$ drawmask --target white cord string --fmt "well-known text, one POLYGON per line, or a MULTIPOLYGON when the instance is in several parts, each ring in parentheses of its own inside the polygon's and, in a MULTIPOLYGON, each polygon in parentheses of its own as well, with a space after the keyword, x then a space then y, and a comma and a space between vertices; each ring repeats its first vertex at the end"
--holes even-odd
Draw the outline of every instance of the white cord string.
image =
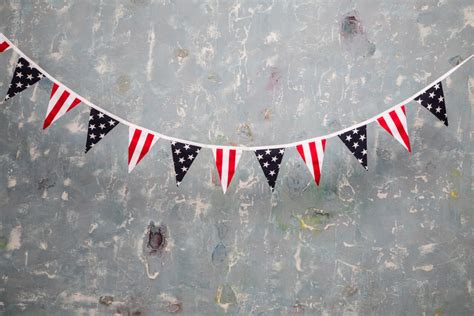
POLYGON ((0 32, 0 38, 7 42, 11 48, 44 74, 49 80, 62 86, 73 93, 77 95, 81 102, 105 114, 127 126, 140 129, 163 139, 184 143, 210 149, 219 148, 230 148, 245 151, 252 151, 264 149, 285 148, 294 147, 300 144, 319 139, 328 139, 361 126, 366 125, 375 121, 384 114, 389 112, 401 105, 404 105, 411 101, 421 93, 429 88, 438 82, 443 80, 449 76, 470 60, 474 55, 471 55, 459 64, 451 69, 416 93, 394 106, 364 121, 351 126, 329 134, 290 143, 264 146, 233 146, 217 145, 195 142, 170 136, 153 131, 140 126, 126 120, 116 115, 111 113, 104 109, 83 98, 65 85, 61 83, 55 78, 38 65, 27 56, 0 32))

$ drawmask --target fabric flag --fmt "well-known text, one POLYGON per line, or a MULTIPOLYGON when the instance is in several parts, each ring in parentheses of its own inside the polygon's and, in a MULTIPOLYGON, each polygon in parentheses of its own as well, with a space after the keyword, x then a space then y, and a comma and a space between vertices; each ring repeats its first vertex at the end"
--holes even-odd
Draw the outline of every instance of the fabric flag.
POLYGON ((28 62, 24 57, 20 57, 18 61, 6 96, 5 101, 13 97, 36 83, 44 77, 42 73, 28 62))
POLYGON ((213 154, 215 159, 216 165, 221 183, 224 193, 225 193, 230 184, 234 174, 239 161, 243 151, 229 148, 213 148, 213 154))
POLYGON ((380 117, 377 120, 380 125, 396 139, 411 153, 411 149, 408 134, 406 117, 405 106, 401 104, 401 106, 396 108, 396 109, 384 114, 380 117))
POLYGON ((338 135, 342 141, 347 147, 358 161, 366 170, 368 169, 367 164, 367 125, 364 125, 354 129, 338 135))
POLYGON ((133 170, 135 166, 139 163, 159 138, 152 134, 130 126, 129 131, 129 138, 128 159, 129 173, 133 170))
POLYGON ((275 149, 270 149, 256 150, 255 153, 264 173, 268 183, 273 191, 275 186, 276 181, 280 168, 280 166, 285 150, 284 148, 277 148, 275 149))
POLYGON ((444 96, 443 90, 441 81, 434 85, 416 97, 415 101, 426 108, 428 110, 440 120, 448 127, 448 121, 444 96))
POLYGON ((91 108, 89 119, 88 132, 86 141, 86 145, 85 154, 91 149, 115 127, 120 123, 118 121, 103 113, 93 108, 91 108))
POLYGON ((317 185, 319 185, 320 181, 322 166, 323 163, 326 139, 318 139, 315 141, 313 141, 302 144, 296 146, 297 150, 310 171, 317 185))
POLYGON ((10 48, 10 47, 9 43, 6 40, 5 36, 2 34, 0 34, 0 53, 4 52, 10 48))
POLYGON ((53 83, 49 102, 46 117, 44 122, 43 129, 45 129, 67 112, 69 111, 81 102, 79 98, 72 92, 66 89, 64 86, 57 83, 53 83))
POLYGON ((172 154, 173 158, 176 177, 176 182, 177 186, 179 186, 187 172, 190 168, 195 159, 200 151, 201 147, 183 143, 172 141, 171 144, 172 154))

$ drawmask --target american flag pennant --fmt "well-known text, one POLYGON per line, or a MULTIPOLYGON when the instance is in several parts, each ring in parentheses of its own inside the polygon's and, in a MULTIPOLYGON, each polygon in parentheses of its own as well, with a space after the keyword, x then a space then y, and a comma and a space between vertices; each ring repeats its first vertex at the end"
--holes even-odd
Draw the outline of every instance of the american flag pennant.
POLYGON ((129 127, 129 136, 128 159, 128 168, 129 174, 149 151, 156 142, 157 142, 158 138, 153 134, 146 132, 134 127, 129 127))
POLYGON ((53 84, 50 96, 50 100, 48 105, 46 117, 44 121, 43 128, 44 130, 48 127, 54 122, 81 102, 79 98, 72 92, 67 89, 62 85, 57 83, 53 83, 53 84))
POLYGON ((338 135, 338 136, 358 161, 366 170, 368 169, 367 164, 367 125, 363 125, 354 129, 338 135))
POLYGON ((32 65, 24 58, 20 57, 18 60, 7 94, 4 100, 8 100, 36 83, 40 80, 44 78, 44 75, 36 68, 32 65))
POLYGON ((91 149, 115 127, 120 123, 118 121, 103 113, 93 108, 91 108, 89 119, 87 139, 86 140, 86 145, 85 154, 91 149))
POLYGON ((225 193, 230 184, 235 172, 237 166, 242 154, 241 150, 229 148, 213 148, 213 153, 221 184, 224 193, 225 193))
POLYGON ((9 49, 10 47, 9 43, 6 40, 5 36, 2 34, 0 34, 0 53, 2 53, 9 49))
POLYGON ((444 96, 443 90, 441 82, 438 82, 415 98, 416 102, 424 107, 434 115, 440 120, 448 127, 448 121, 444 96))
POLYGON ((320 181, 322 166, 323 163, 326 139, 317 139, 317 140, 304 143, 296 146, 298 152, 307 166, 317 185, 319 185, 320 181))
POLYGON ((268 183, 273 192, 275 185, 276 181, 280 168, 281 161, 282 161, 285 150, 284 148, 278 148, 274 149, 268 149, 256 150, 255 153, 258 161, 261 166, 268 183))
POLYGON ((195 159, 199 153, 201 149, 201 147, 179 142, 173 140, 171 143, 172 154, 174 163, 174 167, 176 176, 176 182, 177 186, 179 186, 187 172, 190 168, 195 159))
POLYGON ((408 133, 407 126, 405 106, 402 105, 389 112, 384 114, 376 120, 378 123, 410 152, 411 150, 408 133))

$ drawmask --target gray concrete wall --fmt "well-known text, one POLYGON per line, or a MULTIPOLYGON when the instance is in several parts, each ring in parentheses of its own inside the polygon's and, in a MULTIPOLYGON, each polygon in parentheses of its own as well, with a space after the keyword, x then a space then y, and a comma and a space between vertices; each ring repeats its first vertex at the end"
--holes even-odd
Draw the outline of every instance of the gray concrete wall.
MULTIPOLYGON (((295 150, 286 151, 275 193, 271 194, 253 153, 245 153, 227 195, 222 194, 210 151, 202 151, 180 188, 176 189, 169 143, 161 140, 130 176, 127 172, 127 128, 118 127, 85 157, 84 153, 88 111, 84 105, 76 108, 43 132, 42 127, 51 85, 46 79, 0 108, 0 312, 6 315, 97 314, 163 315, 173 313, 191 315, 474 315, 474 259, 471 120, 474 92, 471 62, 444 82, 450 126, 446 128, 430 113, 412 102, 406 106, 413 153, 409 153, 377 125, 369 125, 369 169, 366 173, 338 139, 328 141, 321 184, 318 188, 295 150), (151 221, 162 227, 167 240, 165 249, 152 253, 146 246, 146 230, 151 221)), ((405 99, 473 52, 474 7, 471 1, 283 1, 155 1, 151 0, 107 1, 1 1, 0 6, 0 30, 53 75, 91 101, 138 124, 176 137, 209 143, 255 145, 289 142, 328 133, 361 121, 405 99)), ((5 94, 16 59, 11 51, 0 55, 0 94, 5 94)))

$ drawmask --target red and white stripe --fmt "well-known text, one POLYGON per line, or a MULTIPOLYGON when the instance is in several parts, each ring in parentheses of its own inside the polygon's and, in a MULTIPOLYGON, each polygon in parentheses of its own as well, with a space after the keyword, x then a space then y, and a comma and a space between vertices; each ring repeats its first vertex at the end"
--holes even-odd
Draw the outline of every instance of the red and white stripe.
POLYGON ((408 134, 406 117, 405 106, 401 104, 401 106, 385 114, 377 119, 378 123, 397 140, 411 153, 411 149, 408 134))
POLYGON ((225 193, 230 184, 243 151, 239 150, 226 148, 213 148, 213 152, 219 176, 224 193, 225 193))
POLYGON ((5 36, 2 34, 0 34, 0 53, 1 53, 9 49, 10 47, 9 43, 6 40, 5 36))
POLYGON ((139 163, 157 141, 159 138, 152 134, 130 126, 129 131, 129 137, 128 160, 128 169, 129 173, 133 170, 135 166, 139 163))
POLYGON ((311 173, 317 185, 319 185, 320 181, 321 174, 325 148, 326 139, 317 139, 319 140, 309 142, 302 144, 296 146, 297 150, 307 166, 311 173))
POLYGON ((52 89, 48 106, 46 117, 44 122, 43 129, 45 129, 67 112, 73 108, 82 101, 72 92, 67 90, 64 86, 54 83, 52 89))

